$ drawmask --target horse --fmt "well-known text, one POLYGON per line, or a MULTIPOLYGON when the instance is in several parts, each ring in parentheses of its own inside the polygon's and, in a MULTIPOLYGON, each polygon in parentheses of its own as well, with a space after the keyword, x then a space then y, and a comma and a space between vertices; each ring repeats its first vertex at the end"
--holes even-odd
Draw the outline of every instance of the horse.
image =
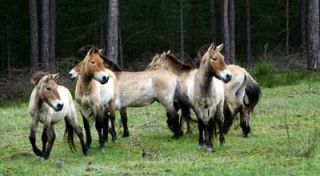
MULTIPOLYGON (((261 91, 260 86, 254 78, 249 74, 247 70, 239 66, 231 64, 227 66, 234 76, 230 83, 225 85, 226 87, 226 92, 228 93, 226 97, 227 101, 231 107, 226 108, 225 115, 224 132, 227 133, 232 125, 235 117, 240 112, 240 125, 242 129, 242 135, 246 138, 251 131, 250 122, 250 117, 255 107, 259 101, 261 95, 261 91)), ((200 61, 210 44, 207 43, 200 47, 197 53, 197 65, 199 65, 200 61)))
MULTIPOLYGON (((235 65, 227 65, 227 69, 233 74, 232 79, 228 83, 224 84, 225 92, 225 100, 228 105, 224 111, 225 119, 223 127, 225 133, 227 133, 237 113, 240 112, 240 125, 242 129, 243 136, 247 137, 250 130, 250 126, 249 122, 250 114, 258 102, 260 94, 260 88, 258 84, 247 71, 243 68, 239 66, 235 65), (248 98, 248 102, 244 102, 245 98, 245 94, 248 98)), ((160 69, 164 69, 172 72, 178 76, 180 80, 180 87, 184 87, 186 86, 185 82, 190 75, 189 73, 195 70, 192 66, 184 63, 179 60, 176 56, 169 52, 164 52, 160 55, 156 55, 149 64, 146 69, 149 70, 160 69)), ((191 130, 190 119, 190 112, 189 107, 182 106, 182 114, 181 123, 181 127, 186 119, 189 134, 191 130)))
POLYGON ((187 96, 188 96, 193 109, 198 119, 199 139, 198 137, 199 147, 205 148, 209 152, 213 152, 214 150, 212 142, 213 132, 216 132, 215 128, 217 125, 219 132, 219 138, 220 144, 223 144, 225 140, 223 131, 222 127, 223 127, 224 116, 223 112, 224 108, 224 83, 230 82, 232 75, 226 68, 226 65, 224 61, 224 57, 221 53, 223 46, 222 44, 215 47, 212 43, 202 58, 199 69, 190 73, 194 76, 192 76, 188 79, 187 96))
POLYGON ((78 74, 79 79, 77 80, 75 92, 75 98, 80 107, 80 112, 82 116, 85 130, 86 134, 86 138, 87 146, 90 147, 92 140, 90 131, 89 118, 94 115, 95 122, 95 126, 98 133, 99 139, 99 150, 103 152, 105 149, 105 142, 108 138, 108 121, 111 120, 112 127, 111 128, 112 141, 116 141, 115 118, 115 109, 117 98, 118 91, 117 88, 118 83, 116 77, 113 72, 109 70, 104 67, 104 61, 99 57, 97 57, 97 50, 89 50, 85 57, 73 70, 77 70, 72 74, 78 74))
MULTIPOLYGON (((124 71, 120 71, 119 67, 114 63, 106 58, 101 54, 95 56, 103 58, 107 62, 107 66, 111 66, 110 69, 116 69, 111 71, 113 71, 118 81, 119 97, 120 103, 116 105, 116 109, 120 111, 121 119, 123 126, 124 130, 123 137, 129 136, 129 132, 127 124, 127 117, 126 108, 131 107, 141 107, 149 105, 156 101, 157 101, 164 106, 166 110, 167 122, 169 128, 174 134, 172 137, 175 139, 181 136, 179 121, 179 117, 175 109, 174 105, 174 101, 176 93, 177 85, 178 78, 173 73, 166 71, 157 70, 151 71, 129 72, 124 71)), ((75 79, 79 73, 79 69, 76 68, 77 66, 69 72, 70 79, 75 79)), ((83 65, 80 62, 78 65, 79 66, 83 65)), ((82 49, 81 52, 85 52, 82 49)))
POLYGON ((64 118, 68 135, 68 140, 69 146, 72 151, 75 150, 75 147, 73 139, 73 131, 75 131, 79 138, 82 148, 83 155, 87 155, 87 147, 84 141, 83 136, 82 129, 79 125, 77 121, 76 114, 76 110, 73 101, 72 96, 68 89, 63 86, 58 85, 55 81, 59 76, 59 74, 50 74, 42 72, 37 72, 32 75, 31 82, 34 87, 30 97, 29 104, 29 113, 31 117, 31 126, 30 131, 29 140, 32 146, 33 152, 43 160, 48 159, 54 143, 56 135, 55 134, 54 125, 59 122, 64 118), (38 124, 40 121, 44 126, 42 134, 42 151, 36 145, 36 135, 38 124))

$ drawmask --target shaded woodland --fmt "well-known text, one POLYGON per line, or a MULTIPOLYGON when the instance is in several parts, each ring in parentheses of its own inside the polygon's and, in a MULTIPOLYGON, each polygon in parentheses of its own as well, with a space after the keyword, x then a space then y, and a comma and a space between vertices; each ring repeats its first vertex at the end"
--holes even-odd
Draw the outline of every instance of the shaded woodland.
POLYGON ((243 0, 239 1, 231 0, 206 0, 202 1, 192 0, 132 0, 125 0, 121 1, 115 0, 83 0, 79 1, 73 0, 49 0, 7 1, 1 0, 0 5, 0 41, 0 73, 5 76, 13 69, 25 68, 42 69, 46 70, 66 66, 58 63, 73 62, 72 58, 78 59, 77 52, 78 48, 84 45, 92 44, 105 49, 107 57, 117 62, 127 69, 141 69, 150 61, 154 53, 170 50, 183 56, 187 62, 194 63, 199 48, 209 42, 224 43, 224 53, 228 63, 235 63, 248 67, 266 60, 275 56, 287 56, 294 55, 302 58, 301 62, 303 66, 311 70, 318 70, 320 65, 319 36, 319 0, 275 0, 263 1, 243 0))

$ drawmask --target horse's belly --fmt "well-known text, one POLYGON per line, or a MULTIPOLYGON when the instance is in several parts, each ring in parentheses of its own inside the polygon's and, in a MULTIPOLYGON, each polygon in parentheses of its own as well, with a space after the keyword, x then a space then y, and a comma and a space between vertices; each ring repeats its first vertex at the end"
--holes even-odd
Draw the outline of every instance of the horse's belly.
POLYGON ((138 83, 130 86, 131 87, 123 87, 121 86, 120 92, 120 96, 121 106, 124 107, 139 107, 148 105, 152 103, 156 100, 156 93, 154 89, 153 88, 152 81, 151 79, 149 80, 144 82, 145 84, 138 83))
POLYGON ((132 93, 132 95, 128 96, 122 96, 121 99, 121 106, 124 107, 140 107, 149 105, 153 103, 156 99, 153 93, 147 92, 144 92, 140 93, 132 93))

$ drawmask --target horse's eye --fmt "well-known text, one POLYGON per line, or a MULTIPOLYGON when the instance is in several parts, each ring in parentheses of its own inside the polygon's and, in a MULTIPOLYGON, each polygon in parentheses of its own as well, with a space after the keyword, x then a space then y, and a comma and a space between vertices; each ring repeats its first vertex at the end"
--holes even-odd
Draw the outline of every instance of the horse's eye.
POLYGON ((217 61, 217 59, 216 58, 212 58, 213 61, 217 61))
POLYGON ((91 64, 95 64, 95 62, 93 61, 91 61, 91 64))
POLYGON ((49 91, 52 89, 49 87, 45 88, 49 91))

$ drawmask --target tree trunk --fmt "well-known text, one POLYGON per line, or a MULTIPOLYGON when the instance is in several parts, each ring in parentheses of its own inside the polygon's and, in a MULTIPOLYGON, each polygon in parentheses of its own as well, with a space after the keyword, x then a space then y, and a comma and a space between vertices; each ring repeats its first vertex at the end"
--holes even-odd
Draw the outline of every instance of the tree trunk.
POLYGON ((35 70, 38 68, 39 62, 39 40, 38 27, 38 23, 37 4, 37 0, 29 0, 29 7, 30 25, 30 37, 31 53, 30 57, 31 61, 31 67, 34 71, 35 70))
POLYGON ((50 31, 49 38, 50 36, 49 47, 49 52, 50 66, 53 70, 55 67, 55 61, 56 63, 55 54, 55 34, 56 20, 55 16, 56 12, 56 4, 55 6, 56 0, 50 0, 50 31))
POLYGON ((223 6, 223 24, 222 22, 223 27, 222 29, 223 35, 223 39, 224 47, 223 51, 225 58, 225 60, 228 64, 231 63, 230 56, 230 45, 229 26, 228 9, 228 0, 224 0, 223 2, 222 0, 223 6))
POLYGON ((217 41, 217 37, 216 24, 217 24, 216 21, 216 15, 215 4, 215 0, 209 0, 209 5, 210 21, 210 25, 211 37, 210 37, 212 41, 212 42, 216 42, 217 41))
POLYGON ((119 10, 119 4, 118 0, 109 0, 108 11, 108 28, 107 47, 107 58, 115 62, 116 63, 118 63, 118 54, 119 50, 118 37, 119 37, 118 32, 119 32, 118 28, 119 22, 118 24, 119 10))
POLYGON ((246 63, 250 68, 252 65, 252 61, 251 44, 251 28, 250 13, 250 9, 251 3, 250 5, 250 0, 246 0, 246 63))
POLYGON ((235 7, 234 0, 229 0, 228 12, 229 26, 229 30, 230 50, 230 54, 229 63, 235 63, 235 7))
POLYGON ((183 19, 183 0, 180 0, 180 44, 181 50, 180 48, 181 56, 182 58, 184 55, 184 34, 183 19))
POLYGON ((305 51, 306 45, 306 1, 304 0, 300 0, 300 42, 301 48, 304 52, 305 51))
POLYGON ((286 0, 286 12, 285 16, 286 20, 286 55, 289 55, 289 32, 290 34, 289 27, 289 0, 286 0))
POLYGON ((49 70, 49 60, 50 54, 49 56, 50 36, 50 0, 43 0, 42 3, 42 30, 41 55, 41 60, 42 68, 46 70, 49 70))
POLYGON ((320 61, 319 36, 319 0, 309 0, 308 9, 308 23, 307 28, 308 26, 307 32, 308 52, 307 68, 311 70, 319 70, 320 61))

